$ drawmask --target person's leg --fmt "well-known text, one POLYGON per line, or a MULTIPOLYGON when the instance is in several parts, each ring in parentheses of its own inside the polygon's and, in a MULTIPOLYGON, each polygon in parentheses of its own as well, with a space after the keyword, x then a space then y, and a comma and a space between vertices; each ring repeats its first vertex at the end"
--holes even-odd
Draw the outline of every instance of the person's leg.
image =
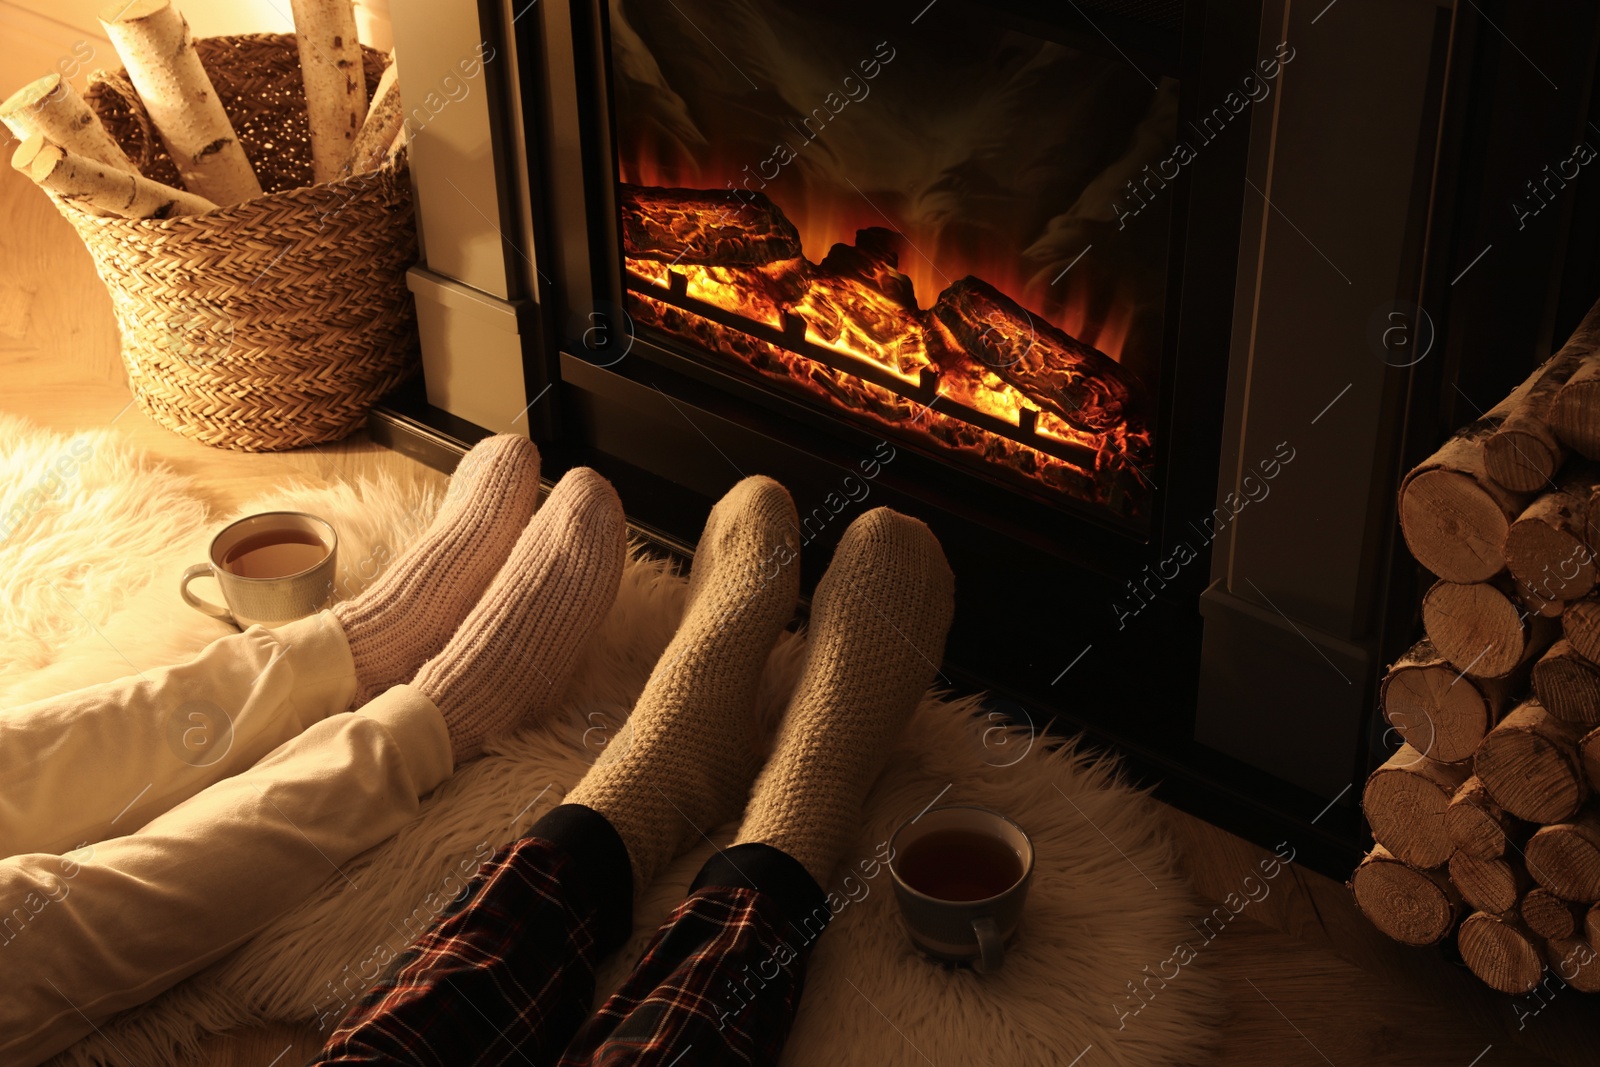
POLYGON ((219 780, 237 774, 313 724, 406 679, 444 646, 521 535, 538 497, 538 453, 530 441, 510 436, 489 439, 468 453, 428 531, 390 566, 388 573, 362 595, 315 616, 272 629, 257 627, 218 639, 190 661, 26 705, 0 717, 0 856, 64 851, 130 831, 219 780))
POLYGON ((15 978, 0 1001, 0 1063, 33 1062, 67 1045, 112 1012, 140 1003, 223 955, 290 908, 351 858, 386 839, 416 814, 420 798, 478 750, 482 740, 550 707, 575 663, 575 651, 595 632, 615 597, 625 556, 625 526, 616 493, 597 475, 585 469, 564 478, 515 544, 500 574, 448 644, 418 672, 414 684, 394 687, 355 714, 329 716, 281 746, 255 766, 213 785, 132 833, 65 856, 33 854, 0 859, 0 965, 15 978))
POLYGON ((478 870, 465 892, 392 965, 343 1018, 308 1067, 392 1064, 427 1064, 442 1067, 481 1063, 551 1064, 592 1009, 597 962, 624 943, 632 928, 633 876, 624 842, 607 820, 587 807, 562 804, 538 820, 525 836, 498 852, 478 870))
POLYGON ((694 555, 688 607, 675 637, 658 661, 624 729, 559 807, 484 868, 467 891, 462 906, 441 917, 348 1014, 314 1063, 318 1065, 413 1063, 446 1066, 484 1062, 551 1063, 571 1039, 593 1005, 595 965, 630 932, 632 892, 647 886, 663 863, 740 810, 759 761, 750 709, 765 660, 798 600, 797 566, 772 566, 775 549, 794 547, 795 511, 786 491, 768 478, 741 481, 714 509, 694 555))
POLYGON ((905 721, 936 674, 952 612, 952 579, 939 544, 922 523, 879 508, 858 518, 845 533, 814 599, 804 667, 771 756, 756 783, 735 844, 706 863, 687 900, 664 923, 635 970, 568 1047, 561 1067, 596 1065, 757 1065, 777 1062, 800 1001, 808 957, 832 914, 822 888, 859 825, 863 802, 905 721))
POLYGON ((424 695, 400 686, 352 715, 334 715, 313 724, 252 767, 212 785, 127 836, 102 841, 65 856, 33 853, 0 859, 0 970, 12 977, 0 1002, 0 1064, 35 1064, 70 1045, 114 1012, 139 1004, 219 958, 304 897, 352 858, 393 834, 416 815, 421 797, 449 777, 453 766, 444 722, 424 695))
POLYGON ((806 967, 816 940, 831 918, 826 895, 802 865, 782 851, 759 842, 734 845, 707 860, 685 899, 664 922, 628 978, 565 1048, 559 1067, 621 1064, 672 1067, 730 1064, 745 1066, 776 1062, 786 1040, 802 994, 806 967))

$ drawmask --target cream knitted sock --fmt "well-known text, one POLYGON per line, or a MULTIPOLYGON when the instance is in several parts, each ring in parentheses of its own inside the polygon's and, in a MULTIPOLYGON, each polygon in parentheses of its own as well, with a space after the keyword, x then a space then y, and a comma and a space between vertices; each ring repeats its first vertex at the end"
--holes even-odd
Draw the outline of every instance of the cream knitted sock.
POLYGON ((757 768, 759 753, 752 708, 759 677, 779 633, 793 616, 799 589, 795 506, 786 490, 771 478, 744 478, 713 508, 694 554, 686 612, 674 637, 658 661, 628 721, 565 800, 598 811, 618 830, 632 862, 636 891, 649 885, 657 871, 688 844, 738 813, 757 768))
POLYGON ((457 764, 478 755, 486 738, 514 729, 525 716, 542 712, 560 698, 581 651, 614 604, 626 553, 626 527, 621 505, 612 486, 594 470, 578 467, 566 473, 517 540, 500 572, 445 647, 418 670, 412 685, 427 695, 443 714, 457 764))
POLYGON ((540 458, 537 448, 527 438, 501 434, 481 441, 460 461, 433 522, 418 541, 397 557, 375 583, 353 599, 335 604, 331 610, 345 632, 355 664, 358 686, 353 706, 360 706, 394 685, 409 681, 419 666, 442 649, 498 571, 534 511, 538 499, 540 458))
POLYGON ((923 523, 882 507, 861 515, 848 527, 814 596, 802 675, 788 707, 771 757, 757 780, 735 843, 760 842, 777 847, 797 860, 823 885, 859 827, 863 802, 905 722, 936 674, 953 610, 953 578, 938 541, 923 523))

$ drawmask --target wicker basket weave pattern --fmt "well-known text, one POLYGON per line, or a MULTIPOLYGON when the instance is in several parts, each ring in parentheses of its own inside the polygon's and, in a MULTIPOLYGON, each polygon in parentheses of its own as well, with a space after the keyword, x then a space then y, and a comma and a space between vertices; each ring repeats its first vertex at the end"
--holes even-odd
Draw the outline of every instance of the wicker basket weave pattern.
MULTIPOLYGON (((267 195, 206 214, 161 220, 103 219, 57 199, 57 207, 78 231, 112 297, 131 389, 142 408, 158 423, 206 444, 248 451, 279 450, 340 439, 361 426, 372 405, 418 366, 414 309, 404 278, 417 253, 409 180, 403 155, 391 168, 312 186, 307 120, 294 36, 262 34, 197 40, 195 45, 267 195)), ((85 97, 133 161, 151 178, 178 185, 177 174, 132 87, 121 71, 94 74, 85 97)), ((382 71, 384 56, 368 49, 365 59, 369 94, 382 71)))

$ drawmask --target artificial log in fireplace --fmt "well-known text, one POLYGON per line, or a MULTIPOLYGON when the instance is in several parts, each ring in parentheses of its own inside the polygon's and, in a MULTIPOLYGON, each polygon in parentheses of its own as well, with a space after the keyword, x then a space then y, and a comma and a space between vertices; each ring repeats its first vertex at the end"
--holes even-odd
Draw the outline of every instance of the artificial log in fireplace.
POLYGON ((1144 392, 1139 382, 1106 354, 1083 343, 977 277, 960 278, 945 289, 929 309, 920 308, 912 279, 898 269, 905 237, 880 226, 857 231, 855 244, 835 243, 819 264, 804 257, 798 230, 765 194, 621 186, 621 228, 631 288, 629 310, 639 322, 740 362, 774 383, 940 449, 967 463, 995 465, 1013 482, 1070 495, 1131 519, 1148 512, 1150 441, 1144 392))

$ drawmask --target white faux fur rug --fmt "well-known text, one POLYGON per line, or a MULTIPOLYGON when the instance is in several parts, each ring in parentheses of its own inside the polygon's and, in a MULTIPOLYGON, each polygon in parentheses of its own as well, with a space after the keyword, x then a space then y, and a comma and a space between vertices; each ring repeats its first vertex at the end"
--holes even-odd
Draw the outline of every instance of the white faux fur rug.
MULTIPOLYGON (((1221 999, 1203 964, 1184 967, 1135 1017, 1118 1014, 1138 984, 1192 934, 1193 901, 1178 872, 1157 804, 1119 781, 1114 764, 1068 744, 1051 749, 1025 732, 996 731, 976 700, 929 697, 921 704, 870 798, 858 841, 831 887, 844 905, 815 954, 784 1064, 1172 1065, 1203 1062, 1223 1014, 1221 999), (902 822, 935 800, 982 804, 1012 815, 1034 837, 1038 862, 1022 931, 1004 970, 991 978, 933 965, 916 956, 903 937, 887 876, 843 878, 902 822)), ((626 569, 618 601, 577 672, 562 713, 499 744, 433 793, 416 822, 357 860, 238 951, 138 1010, 125 1013, 54 1061, 60 1065, 173 1063, 195 1052, 201 1035, 269 1020, 326 1026, 464 885, 462 873, 560 801, 624 718, 681 615, 686 583, 663 563, 636 556, 626 569)), ((8 659, 0 662, 0 708, 183 656, 222 632, 179 601, 173 586, 184 564, 197 560, 222 517, 207 518, 179 478, 148 465, 105 431, 61 440, 0 418, 0 503, 28 490, 45 462, 86 442, 92 451, 67 489, 52 494, 0 548, 8 584, 1 618, 8 659)), ((340 530, 344 589, 360 588, 363 561, 398 551, 429 516, 438 499, 404 495, 391 482, 285 490, 244 510, 291 506, 328 516, 340 530)), ((601 997, 617 985, 711 850, 708 844, 673 864, 637 909, 635 938, 600 974, 601 997)), ((796 678, 804 639, 786 633, 768 663, 757 712, 770 731, 796 678)))

